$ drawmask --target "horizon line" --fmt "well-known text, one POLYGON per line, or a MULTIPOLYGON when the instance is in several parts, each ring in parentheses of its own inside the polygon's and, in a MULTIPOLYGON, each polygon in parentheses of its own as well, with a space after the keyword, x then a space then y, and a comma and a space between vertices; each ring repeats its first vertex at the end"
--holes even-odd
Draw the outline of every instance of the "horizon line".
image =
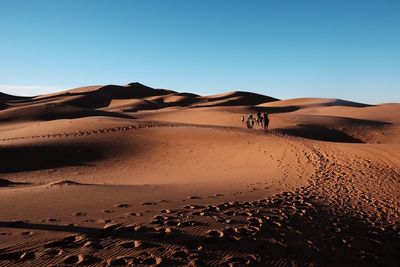
MULTIPOLYGON (((162 89, 175 91, 176 90, 174 89, 159 87, 153 87, 141 82, 135 81, 137 82, 129 82, 121 85, 112 83, 106 84, 95 84, 76 86, 70 86, 66 87, 64 86, 42 85, 36 85, 6 84, 0 84, 0 93, 8 94, 13 96, 26 97, 33 97, 45 95, 58 93, 62 91, 66 91, 75 89, 83 87, 94 86, 100 86, 102 87, 110 85, 121 86, 126 86, 130 84, 137 83, 149 87, 153 89, 162 89), (27 92, 16 93, 15 90, 22 91, 39 91, 36 93, 32 92, 31 93, 27 92), (39 92, 40 89, 43 92, 39 92)), ((366 101, 361 101, 341 98, 339 97, 317 96, 306 96, 285 98, 281 98, 270 95, 266 95, 257 91, 247 90, 238 90, 226 91, 227 90, 209 94, 205 94, 200 91, 195 92, 185 91, 177 91, 175 92, 182 93, 194 93, 204 97, 213 95, 226 93, 231 92, 246 92, 258 94, 270 97, 276 98, 280 101, 294 99, 308 98, 317 99, 335 99, 373 105, 394 104, 400 104, 400 102, 378 102, 373 103, 366 101)))

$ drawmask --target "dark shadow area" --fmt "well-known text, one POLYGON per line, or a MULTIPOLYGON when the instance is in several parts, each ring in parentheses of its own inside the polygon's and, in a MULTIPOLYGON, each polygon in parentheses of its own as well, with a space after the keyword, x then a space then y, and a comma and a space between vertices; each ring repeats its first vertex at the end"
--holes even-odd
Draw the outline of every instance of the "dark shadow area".
POLYGON ((8 95, 0 93, 0 100, 10 101, 9 102, 13 101, 20 104, 25 103, 26 105, 61 99, 64 97, 77 96, 77 98, 71 99, 64 103, 68 105, 81 108, 94 109, 107 107, 113 99, 138 99, 146 97, 171 94, 176 92, 171 90, 161 89, 155 89, 139 83, 131 83, 126 86, 108 85, 101 87, 92 91, 84 92, 74 92, 73 89, 69 92, 54 95, 44 96, 36 100, 31 97, 20 97, 8 95))
POLYGON ((266 112, 270 114, 279 113, 284 113, 293 112, 300 109, 299 107, 295 106, 277 107, 262 107, 254 106, 256 107, 252 107, 252 111, 253 110, 257 112, 266 112))
MULTIPOLYGON (((58 93, 47 95, 39 95, 31 97, 25 99, 21 99, 16 101, 7 101, 7 102, 12 104, 12 106, 18 107, 22 106, 39 104, 42 103, 46 103, 63 99, 65 97, 73 96, 74 95, 68 92, 64 92, 66 93, 58 93)), ((64 102, 62 103, 66 103, 68 102, 64 102)))
POLYGON ((245 92, 240 91, 236 92, 228 93, 226 95, 218 97, 214 97, 210 98, 204 97, 204 100, 200 101, 201 105, 195 107, 208 107, 231 106, 252 106, 268 102, 277 101, 278 99, 271 97, 255 93, 245 92), (220 101, 224 101, 220 103, 213 103, 220 101))
POLYGON ((228 100, 230 101, 225 104, 218 104, 221 105, 249 105, 248 102, 252 103, 252 105, 262 104, 263 103, 276 101, 280 99, 277 99, 272 97, 259 94, 250 92, 239 91, 235 91, 237 92, 228 93, 222 96, 209 98, 208 99, 209 102, 214 101, 219 101, 228 100), (233 99, 231 100, 228 99, 233 99))
POLYGON ((119 99, 140 98, 154 96, 165 95, 173 93, 177 93, 175 91, 163 89, 156 89, 149 87, 137 82, 131 83, 126 86, 109 85, 102 87, 97 90, 98 93, 106 95, 114 99, 119 99))
POLYGON ((319 107, 336 107, 334 106, 349 107, 360 108, 376 106, 374 105, 367 104, 355 102, 339 99, 336 100, 331 102, 330 102, 313 105, 303 105, 296 106, 298 105, 292 105, 276 107, 255 107, 255 109, 262 108, 271 109, 280 108, 286 110, 298 110, 303 108, 314 107, 312 106, 319 107))
POLYGON ((69 95, 81 95, 82 97, 68 102, 68 104, 73 106, 87 108, 94 108, 94 109, 107 107, 113 99, 140 99, 146 97, 171 94, 176 92, 174 91, 162 89, 154 89, 139 83, 131 83, 126 86, 110 85, 103 86, 96 90, 84 93, 69 93, 69 95))
POLYGON ((323 106, 327 106, 327 107, 331 106, 335 106, 352 107, 362 108, 365 107, 371 107, 375 105, 373 105, 367 104, 350 101, 339 99, 337 99, 337 100, 323 104, 323 106))
POLYGON ((370 126, 375 127, 391 125, 393 123, 383 121, 371 120, 362 119, 345 117, 334 116, 318 115, 298 115, 293 117, 298 121, 299 124, 308 125, 314 125, 327 126, 331 125, 340 126, 351 126, 349 127, 370 126))
MULTIPOLYGON (((233 244, 231 239, 218 240, 217 238, 204 237, 200 238, 197 236, 189 235, 177 229, 172 233, 167 233, 157 230, 151 226, 144 226, 138 231, 132 229, 119 224, 106 228, 85 227, 81 226, 32 223, 21 221, 16 221, 8 222, 0 221, 0 228, 9 228, 41 231, 64 232, 74 234, 85 235, 84 239, 77 236, 70 236, 63 238, 54 240, 43 244, 44 249, 54 248, 57 249, 71 249, 75 248, 79 249, 87 240, 91 240, 95 244, 94 249, 105 249, 101 241, 111 238, 117 243, 113 244, 117 246, 123 241, 139 241, 144 243, 143 247, 147 248, 151 247, 160 248, 160 244, 163 246, 176 246, 195 251, 201 246, 206 247, 206 250, 211 251, 217 250, 221 253, 249 253, 254 252, 254 241, 250 239, 236 240, 233 244)), ((19 251, 0 251, 0 260, 14 260, 8 256, 13 255, 19 251)), ((204 255, 203 261, 207 261, 212 260, 212 255, 204 255)), ((167 258, 163 255, 164 259, 168 262, 175 260, 173 257, 167 258)), ((127 248, 134 248, 132 244, 124 243, 127 248)), ((22 255, 22 250, 18 252, 22 255)), ((172 249, 169 253, 173 253, 172 249)))
POLYGON ((1 101, 0 99, 0 110, 8 108, 8 105, 2 102, 1 101))
POLYGON ((167 104, 150 101, 146 101, 146 102, 142 104, 138 104, 133 107, 128 107, 122 108, 122 111, 125 112, 136 112, 142 110, 155 110, 164 108, 169 106, 167 104))
POLYGON ((94 110, 84 108, 80 108, 62 104, 49 103, 46 104, 27 106, 12 108, 0 111, 0 122, 17 121, 38 120, 45 121, 61 119, 71 119, 87 117, 100 116, 120 118, 124 118, 133 119, 134 117, 122 113, 94 110))
POLYGON ((313 125, 299 125, 295 128, 283 129, 279 129, 275 130, 276 132, 288 135, 300 137, 310 139, 324 141, 334 142, 353 143, 365 143, 361 140, 350 136, 343 132, 325 127, 321 126, 313 125))
POLYGON ((198 94, 186 93, 177 93, 172 96, 174 97, 182 97, 182 99, 180 100, 169 102, 165 102, 163 103, 169 106, 173 106, 186 107, 195 103, 201 102, 202 101, 201 96, 197 95, 198 94))
POLYGON ((32 98, 33 97, 29 97, 17 96, 11 95, 4 93, 0 92, 0 101, 11 102, 15 101, 19 101, 28 100, 32 98))
POLYGON ((278 213, 268 215, 273 219, 263 226, 259 237, 260 243, 259 247, 267 265, 274 265, 279 262, 284 265, 305 266, 398 266, 400 262, 400 240, 394 229, 385 226, 383 222, 376 219, 369 222, 355 214, 346 214, 334 209, 330 209, 311 199, 302 199, 308 205, 297 203, 297 209, 293 209, 293 204, 297 201, 289 197, 270 206, 284 211, 285 217, 278 213))
POLYGON ((49 169, 69 166, 86 165, 93 161, 104 159, 106 156, 107 149, 106 145, 74 143, 68 144, 56 144, 36 145, 0 146, 0 173, 11 173, 29 171, 49 169))
POLYGON ((176 96, 180 96, 187 97, 180 100, 171 102, 157 101, 151 101, 147 100, 147 103, 136 105, 134 105, 136 106, 131 108, 127 107, 122 109, 123 112, 136 112, 142 110, 156 110, 171 107, 182 107, 180 108, 190 107, 192 104, 197 103, 202 101, 198 96, 193 94, 187 93, 179 93, 172 96, 172 97, 176 96))
MULTIPOLYGON (((110 225, 105 228, 96 228, 68 225, 62 225, 31 223, 21 221, 7 222, 0 222, 0 228, 9 228, 61 232, 68 232, 85 236, 69 236, 42 244, 42 249, 55 248, 59 249, 66 248, 79 250, 90 239, 93 247, 100 250, 105 248, 101 242, 112 237, 115 246, 121 246, 121 241, 141 240, 147 246, 155 246, 159 251, 163 251, 163 258, 167 260, 176 260, 182 265, 182 259, 174 258, 174 250, 165 250, 160 247, 171 245, 181 247, 187 251, 194 251, 206 266, 216 259, 226 259, 226 265, 233 259, 223 255, 235 253, 241 255, 255 255, 253 259, 243 256, 236 256, 234 260, 253 266, 398 266, 400 262, 400 240, 395 227, 389 228, 381 220, 371 217, 369 222, 355 214, 347 213, 321 205, 319 201, 306 197, 300 200, 293 196, 283 197, 281 196, 268 201, 264 200, 249 202, 237 202, 233 206, 228 203, 219 204, 220 210, 212 210, 205 216, 213 216, 229 218, 231 214, 245 212, 242 222, 236 221, 234 227, 230 224, 221 225, 224 235, 208 237, 188 234, 177 228, 171 233, 160 232, 150 225, 142 227, 138 230, 119 224, 110 225), (251 210, 251 215, 247 214, 251 210), (198 250, 199 245, 202 249, 198 250)), ((0 251, 0 260, 13 260, 15 251, 0 251)), ((122 243, 125 247, 134 246, 129 243, 122 243)), ((197 217, 193 215, 189 215, 195 222, 197 217)))
POLYGON ((106 107, 109 105, 112 99, 108 96, 99 94, 97 91, 93 91, 95 92, 79 93, 68 93, 69 96, 79 95, 79 97, 68 100, 66 103, 71 106, 82 108, 91 109, 96 109, 106 107))
POLYGON ((0 178, 0 187, 8 187, 22 185, 29 185, 30 183, 17 182, 13 182, 9 180, 0 178))

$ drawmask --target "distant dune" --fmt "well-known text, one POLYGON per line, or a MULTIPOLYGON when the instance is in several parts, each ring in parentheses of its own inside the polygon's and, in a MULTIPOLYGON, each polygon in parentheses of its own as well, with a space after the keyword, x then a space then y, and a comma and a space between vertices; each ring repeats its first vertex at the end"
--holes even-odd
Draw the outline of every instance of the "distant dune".
POLYGON ((7 108, 8 106, 8 105, 0 101, 0 110, 3 109, 7 108))
POLYGON ((360 103, 349 101, 339 99, 321 98, 296 98, 292 99, 284 100, 260 104, 259 106, 264 107, 287 107, 306 108, 319 107, 336 106, 359 107, 366 107, 371 105, 360 103))
POLYGON ((0 122, 9 122, 28 121, 44 121, 60 119, 68 119, 81 118, 91 116, 106 116, 114 117, 129 118, 128 115, 114 113, 97 110, 93 110, 60 104, 52 103, 47 103, 43 104, 29 105, 26 106, 10 108, 0 111, 0 122))
POLYGON ((395 132, 399 127, 399 104, 371 105, 338 99, 324 98, 298 98, 282 100, 267 96, 254 93, 237 91, 208 96, 202 96, 184 92, 180 93, 165 89, 154 89, 139 83, 131 83, 124 86, 112 85, 101 86, 101 85, 81 87, 56 93, 29 98, 0 94, 0 123, 16 121, 70 119, 91 116, 122 117, 127 118, 131 117, 178 122, 220 125, 239 126, 239 114, 245 115, 249 112, 265 111, 271 114, 271 127, 285 129, 285 132, 309 138, 314 137, 323 141, 326 135, 321 132, 322 127, 327 132, 334 131, 363 142, 400 142, 395 132))
POLYGON ((201 106, 205 107, 206 106, 210 107, 215 106, 251 106, 256 105, 262 103, 274 101, 278 100, 278 99, 271 97, 258 94, 254 93, 236 91, 234 92, 230 92, 222 94, 207 96, 203 97, 203 101, 195 106, 201 106))
MULTIPOLYGON (((26 97, 10 95, 5 93, 0 92, 0 101, 11 101, 26 100, 31 99, 30 97, 26 97)), ((0 89, 1 91, 1 87, 0 89)))

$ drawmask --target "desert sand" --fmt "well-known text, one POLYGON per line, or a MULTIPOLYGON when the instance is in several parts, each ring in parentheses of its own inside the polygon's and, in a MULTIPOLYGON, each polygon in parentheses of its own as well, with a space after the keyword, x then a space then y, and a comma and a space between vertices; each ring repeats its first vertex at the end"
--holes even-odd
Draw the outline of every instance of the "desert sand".
POLYGON ((19 97, 0 93, 0 266, 274 266, 400 266, 400 103, 372 105, 337 99, 303 98, 282 100, 254 93, 236 92, 207 96, 151 88, 139 83, 125 85, 89 86, 36 97, 19 97), (270 118, 270 128, 266 133, 258 128, 248 130, 239 118, 256 111, 267 111, 270 118))

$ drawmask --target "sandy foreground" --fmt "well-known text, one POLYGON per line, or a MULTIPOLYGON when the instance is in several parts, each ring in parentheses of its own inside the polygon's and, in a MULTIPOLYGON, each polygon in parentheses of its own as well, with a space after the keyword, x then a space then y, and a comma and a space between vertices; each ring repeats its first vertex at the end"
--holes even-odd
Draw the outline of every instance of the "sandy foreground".
POLYGON ((400 104, 368 105, 341 100, 312 98, 281 100, 250 93, 236 92, 206 97, 160 89, 153 89, 136 83, 125 86, 93 86, 32 98, 20 98, 0 93, 0 266, 233 266, 400 266, 400 104), (257 110, 270 112, 270 130, 266 133, 259 129, 246 129, 239 118, 257 110))

